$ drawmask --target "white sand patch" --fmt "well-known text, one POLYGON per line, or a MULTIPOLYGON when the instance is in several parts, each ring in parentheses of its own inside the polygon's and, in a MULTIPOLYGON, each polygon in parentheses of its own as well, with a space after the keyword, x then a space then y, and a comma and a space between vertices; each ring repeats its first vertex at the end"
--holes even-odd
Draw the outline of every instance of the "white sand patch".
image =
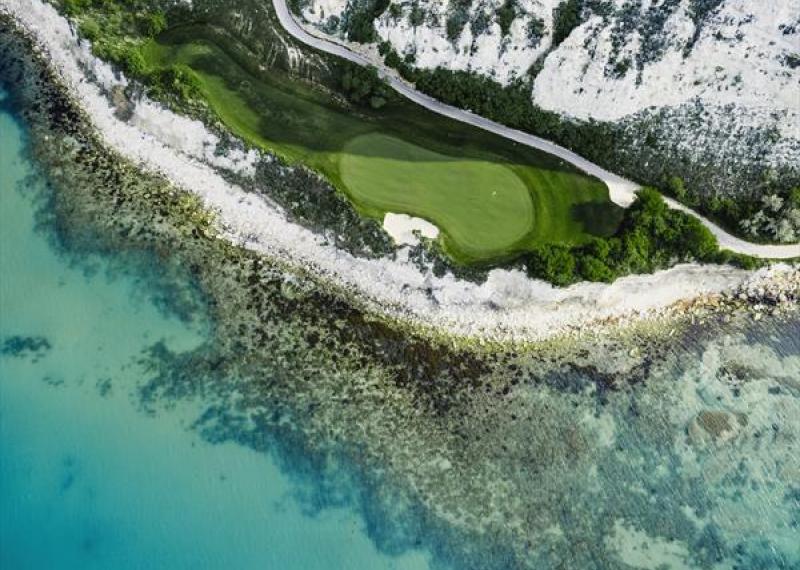
POLYGON ((673 570, 689 570, 693 567, 688 563, 689 557, 688 547, 680 541, 671 541, 658 537, 649 536, 646 532, 627 526, 620 520, 616 520, 614 524, 614 531, 607 541, 608 546, 616 552, 620 560, 625 564, 634 568, 644 570, 655 570, 666 568, 673 570))
POLYGON ((403 214, 387 213, 384 217, 383 224, 383 228, 394 240, 397 245, 415 245, 419 243, 419 239, 417 233, 425 238, 435 239, 439 233, 438 227, 424 219, 403 214))
POLYGON ((368 310, 428 326, 435 326, 454 335, 511 340, 534 340, 581 328, 598 319, 656 310, 683 299, 737 287, 752 275, 748 272, 730 267, 683 265, 651 275, 629 276, 610 285, 585 283, 562 289, 528 278, 519 271, 493 270, 483 285, 459 280, 449 274, 439 277, 421 271, 413 264, 388 258, 372 259, 358 258, 327 243, 321 236, 288 220, 284 212, 269 201, 227 182, 210 166, 201 148, 170 129, 185 129, 201 140, 207 140, 195 124, 185 123, 172 112, 156 105, 134 122, 121 122, 98 86, 87 80, 81 62, 85 56, 66 20, 41 0, 0 0, 0 9, 11 13, 29 31, 44 50, 66 86, 87 113, 104 142, 121 155, 144 168, 161 173, 177 186, 199 196, 207 208, 215 212, 222 236, 239 245, 293 265, 340 284, 362 302, 368 310), (155 128, 152 123, 164 121, 168 129, 155 128))

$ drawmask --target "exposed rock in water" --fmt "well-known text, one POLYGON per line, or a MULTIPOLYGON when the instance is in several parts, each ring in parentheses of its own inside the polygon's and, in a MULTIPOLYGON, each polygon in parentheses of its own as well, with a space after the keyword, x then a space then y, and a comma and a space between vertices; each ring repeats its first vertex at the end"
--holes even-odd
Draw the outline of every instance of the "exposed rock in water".
POLYGON ((726 443, 736 438, 748 423, 747 416, 743 413, 718 410, 703 410, 694 417, 687 428, 689 440, 693 445, 703 446, 709 443, 726 443))
POLYGON ((110 92, 110 97, 115 110, 114 117, 127 122, 133 115, 134 105, 127 96, 124 89, 121 85, 115 85, 110 92))

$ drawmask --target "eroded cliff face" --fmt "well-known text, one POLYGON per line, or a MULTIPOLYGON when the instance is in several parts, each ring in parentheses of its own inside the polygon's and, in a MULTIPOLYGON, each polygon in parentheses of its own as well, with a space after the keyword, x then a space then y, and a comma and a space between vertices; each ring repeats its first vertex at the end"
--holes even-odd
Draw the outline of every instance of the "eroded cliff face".
MULTIPOLYGON (((479 72, 505 84, 535 72, 533 98, 538 105, 576 117, 616 120, 654 106, 674 106, 695 99, 714 105, 734 104, 747 109, 774 111, 795 119, 781 123, 781 135, 798 137, 798 95, 792 92, 800 80, 800 5, 797 0, 755 3, 744 0, 472 0, 419 0, 390 2, 374 20, 377 41, 387 41, 399 54, 411 57, 417 67, 427 69, 438 67, 479 72)), ((303 0, 302 16, 328 34, 353 37, 356 15, 373 5, 364 0, 303 0)))
MULTIPOLYGON (((662 162, 689 182, 690 192, 709 198, 732 196, 758 199, 769 192, 770 178, 800 181, 800 1, 749 2, 745 0, 391 0, 299 0, 294 5, 303 18, 326 34, 352 40, 385 44, 418 69, 444 68, 480 74, 505 85, 523 81, 529 87, 534 105, 570 118, 614 124, 623 135, 620 162, 636 162, 640 171, 662 162)), ((631 167, 621 164, 621 169, 636 177, 631 167)))
POLYGON ((226 33, 246 51, 240 59, 249 62, 256 68, 264 71, 271 67, 277 67, 299 77, 317 82, 326 82, 330 80, 331 69, 328 61, 320 55, 302 49, 293 42, 276 21, 270 4, 257 0, 194 0, 183 3, 187 20, 205 20, 226 33))

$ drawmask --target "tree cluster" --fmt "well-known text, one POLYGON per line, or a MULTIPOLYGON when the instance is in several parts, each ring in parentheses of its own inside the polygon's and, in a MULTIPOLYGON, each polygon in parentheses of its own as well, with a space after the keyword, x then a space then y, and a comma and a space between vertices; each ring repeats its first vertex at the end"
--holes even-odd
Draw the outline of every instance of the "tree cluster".
POLYGON ((564 0, 555 10, 553 26, 553 33, 552 46, 556 47, 565 39, 569 36, 574 29, 582 23, 582 13, 584 6, 583 0, 564 0))
POLYGON ((615 235, 609 238, 596 238, 584 245, 573 247, 558 245, 543 245, 524 255, 523 261, 529 275, 562 286, 581 280, 609 282, 621 276, 634 273, 648 273, 684 261, 731 261, 730 257, 720 253, 715 237, 697 219, 682 212, 669 209, 658 192, 650 188, 643 188, 632 205, 626 211, 622 222, 615 235))
POLYGON ((517 9, 516 0, 506 0, 496 12, 496 20, 501 29, 501 33, 504 37, 508 35, 512 24, 517 15, 517 9))
MULTIPOLYGON (((531 87, 529 82, 520 80, 505 87, 490 78, 469 72, 448 70, 440 68, 433 70, 408 70, 399 65, 398 70, 406 79, 415 82, 418 89, 442 101, 461 108, 467 109, 500 123, 548 138, 561 145, 581 153, 595 162, 606 164, 613 162, 618 133, 606 124, 589 121, 578 123, 562 119, 557 113, 543 110, 532 103, 530 96, 531 87)), ((387 65, 394 61, 388 60, 387 65)))
POLYGON ((364 67, 348 63, 342 65, 342 69, 339 75, 341 90, 350 101, 358 105, 367 106, 378 110, 394 97, 394 92, 379 75, 377 69, 373 67, 364 67))
POLYGON ((377 41, 378 37, 374 25, 374 20, 378 18, 389 6, 391 0, 371 0, 362 4, 355 3, 348 11, 344 20, 344 29, 349 40, 361 43, 371 43, 377 41))

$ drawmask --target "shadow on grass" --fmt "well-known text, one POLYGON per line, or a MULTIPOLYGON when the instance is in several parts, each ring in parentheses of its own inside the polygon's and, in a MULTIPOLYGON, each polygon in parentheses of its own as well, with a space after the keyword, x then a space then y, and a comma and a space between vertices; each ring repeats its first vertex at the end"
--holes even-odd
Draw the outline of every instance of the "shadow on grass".
POLYGON ((610 237, 615 233, 624 216, 624 208, 621 207, 609 201, 610 202, 586 202, 574 204, 570 209, 570 214, 573 220, 581 224, 585 232, 598 237, 610 237))

